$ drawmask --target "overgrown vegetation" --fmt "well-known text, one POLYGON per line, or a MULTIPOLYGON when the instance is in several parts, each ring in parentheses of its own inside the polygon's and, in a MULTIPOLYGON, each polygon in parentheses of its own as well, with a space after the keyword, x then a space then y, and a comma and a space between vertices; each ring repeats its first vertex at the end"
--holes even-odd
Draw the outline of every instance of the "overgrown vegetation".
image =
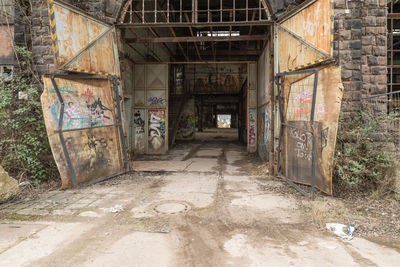
POLYGON ((334 178, 336 185, 335 193, 340 195, 344 191, 353 191, 353 189, 359 190, 359 192, 368 193, 372 196, 381 197, 385 196, 391 193, 394 185, 395 179, 394 169, 399 156, 398 150, 389 144, 394 141, 389 128, 398 120, 395 114, 387 114, 383 112, 377 113, 365 110, 353 115, 351 121, 345 120, 341 114, 340 123, 340 127, 338 134, 336 152, 334 166, 334 178))
POLYGON ((20 71, 14 73, 11 77, 4 79, 0 79, 0 163, 10 175, 19 180, 27 180, 35 184, 40 184, 56 174, 55 165, 51 153, 45 128, 40 101, 40 85, 38 85, 34 74, 30 69, 31 52, 21 47, 14 47, 20 67, 18 68, 20 71))

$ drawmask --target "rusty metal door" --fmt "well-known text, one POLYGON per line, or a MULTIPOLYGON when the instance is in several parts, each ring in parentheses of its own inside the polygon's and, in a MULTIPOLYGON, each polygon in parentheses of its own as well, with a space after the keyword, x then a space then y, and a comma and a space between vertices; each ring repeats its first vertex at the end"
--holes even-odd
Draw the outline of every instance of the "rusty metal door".
POLYGON ((279 21, 275 28, 275 50, 277 55, 275 65, 277 70, 276 79, 279 97, 279 117, 278 174, 286 179, 297 189, 304 193, 306 192, 294 183, 311 185, 311 196, 316 188, 328 194, 332 194, 332 170, 338 125, 338 121, 343 91, 341 80, 341 68, 333 65, 332 50, 332 37, 333 15, 331 0, 317 0, 309 2, 279 21))
POLYGON ((124 122, 122 96, 119 79, 120 74, 116 34, 114 27, 91 17, 76 8, 57 1, 49 0, 48 3, 52 38, 56 65, 59 70, 75 73, 62 75, 47 76, 43 77, 44 91, 41 98, 46 127, 53 155, 59 170, 62 182, 62 188, 76 187, 103 180, 126 172, 128 168, 128 160, 126 143, 123 125, 124 122))

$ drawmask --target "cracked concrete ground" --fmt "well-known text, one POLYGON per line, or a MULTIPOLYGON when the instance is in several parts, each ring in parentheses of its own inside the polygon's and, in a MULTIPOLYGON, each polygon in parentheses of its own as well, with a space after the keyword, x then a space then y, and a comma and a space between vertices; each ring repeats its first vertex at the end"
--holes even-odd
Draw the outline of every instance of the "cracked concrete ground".
POLYGON ((13 203, 1 205, 0 211, 5 219, 0 223, 0 266, 289 266, 396 266, 400 259, 399 251, 359 238, 346 242, 327 232, 318 230, 310 222, 310 216, 301 210, 297 199, 270 189, 287 186, 279 181, 252 175, 255 158, 248 156, 244 146, 219 139, 212 141, 201 140, 192 144, 178 147, 165 156, 157 158, 144 158, 142 164, 136 163, 137 172, 80 190, 54 191, 42 195, 38 200, 27 203, 13 203), (156 211, 158 210, 176 212, 172 215, 156 211), (184 161, 177 164, 167 162, 184 161))

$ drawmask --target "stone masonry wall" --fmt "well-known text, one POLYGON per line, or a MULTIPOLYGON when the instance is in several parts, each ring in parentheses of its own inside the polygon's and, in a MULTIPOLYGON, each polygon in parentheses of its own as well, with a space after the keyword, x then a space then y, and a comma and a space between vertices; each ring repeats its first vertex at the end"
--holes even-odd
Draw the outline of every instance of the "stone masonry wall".
POLYGON ((345 117, 350 117, 351 113, 361 108, 361 96, 386 92, 387 38, 386 34, 387 28, 387 15, 386 0, 348 0, 334 0, 334 57, 342 68, 342 77, 344 88, 344 94, 342 108, 345 117))

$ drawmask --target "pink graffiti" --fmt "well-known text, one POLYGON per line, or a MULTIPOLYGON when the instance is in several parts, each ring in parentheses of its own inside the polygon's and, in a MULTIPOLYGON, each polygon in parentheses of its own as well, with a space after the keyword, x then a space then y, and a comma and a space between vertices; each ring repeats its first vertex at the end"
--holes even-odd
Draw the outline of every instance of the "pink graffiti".
POLYGON ((249 134, 249 144, 251 149, 255 149, 256 145, 256 139, 255 128, 252 124, 250 127, 249 134))
POLYGON ((300 93, 294 100, 299 102, 302 103, 311 103, 312 99, 312 92, 311 94, 310 90, 305 90, 305 91, 300 93))
POLYGON ((325 105, 323 104, 319 104, 316 111, 317 114, 327 114, 327 112, 325 108, 325 105))

